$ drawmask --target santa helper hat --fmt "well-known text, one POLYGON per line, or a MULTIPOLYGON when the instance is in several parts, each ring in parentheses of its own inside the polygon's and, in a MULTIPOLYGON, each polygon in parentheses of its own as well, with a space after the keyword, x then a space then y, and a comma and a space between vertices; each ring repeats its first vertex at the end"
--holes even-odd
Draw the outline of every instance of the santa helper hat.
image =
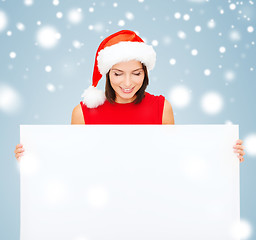
POLYGON ((104 103, 106 99, 105 92, 96 88, 99 81, 102 77, 104 75, 110 70, 112 66, 120 62, 132 60, 137 60, 141 62, 146 66, 148 70, 152 70, 154 68, 156 60, 156 54, 152 46, 147 44, 134 32, 130 30, 122 30, 109 36, 102 41, 96 53, 92 82, 92 86, 84 90, 83 94, 81 96, 83 99, 83 103, 89 108, 95 108, 104 103))

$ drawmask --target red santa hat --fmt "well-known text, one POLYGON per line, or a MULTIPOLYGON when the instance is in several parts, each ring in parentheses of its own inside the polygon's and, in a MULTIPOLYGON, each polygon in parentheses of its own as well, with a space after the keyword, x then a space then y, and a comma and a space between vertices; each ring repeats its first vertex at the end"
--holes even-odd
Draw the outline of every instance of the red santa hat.
POLYGON ((95 108, 104 103, 106 99, 105 92, 96 88, 97 85, 102 76, 106 74, 110 70, 112 66, 120 62, 128 61, 133 60, 137 60, 141 62, 146 66, 148 70, 152 70, 154 68, 156 60, 156 54, 152 46, 147 44, 134 32, 130 30, 122 30, 109 36, 102 41, 96 53, 92 82, 92 86, 84 90, 82 95, 83 99, 83 103, 87 105, 88 108, 95 108))

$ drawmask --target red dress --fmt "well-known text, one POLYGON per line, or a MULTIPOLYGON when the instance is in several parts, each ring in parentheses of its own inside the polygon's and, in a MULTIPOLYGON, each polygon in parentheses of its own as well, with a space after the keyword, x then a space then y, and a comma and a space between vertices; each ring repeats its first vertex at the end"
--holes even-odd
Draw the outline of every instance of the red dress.
POLYGON ((101 105, 96 108, 89 108, 81 101, 80 103, 82 108, 85 124, 162 124, 162 119, 165 97, 161 95, 157 96, 151 94, 145 91, 145 96, 142 101, 138 104, 134 104, 133 102, 124 104, 118 103, 111 104, 107 99, 102 106, 101 105))

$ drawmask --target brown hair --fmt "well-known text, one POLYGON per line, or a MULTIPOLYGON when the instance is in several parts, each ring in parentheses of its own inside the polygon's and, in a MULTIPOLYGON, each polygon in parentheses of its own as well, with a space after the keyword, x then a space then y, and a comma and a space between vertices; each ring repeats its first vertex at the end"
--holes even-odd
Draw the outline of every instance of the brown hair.
MULTIPOLYGON (((135 104, 137 104, 141 102, 145 95, 145 91, 149 82, 147 68, 142 62, 142 66, 144 71, 144 78, 143 83, 140 89, 135 93, 136 97, 136 98, 134 101, 135 104)), ((110 69, 106 75, 106 76, 105 95, 108 101, 113 104, 115 101, 116 96, 115 92, 110 83, 110 80, 109 75, 110 69)))

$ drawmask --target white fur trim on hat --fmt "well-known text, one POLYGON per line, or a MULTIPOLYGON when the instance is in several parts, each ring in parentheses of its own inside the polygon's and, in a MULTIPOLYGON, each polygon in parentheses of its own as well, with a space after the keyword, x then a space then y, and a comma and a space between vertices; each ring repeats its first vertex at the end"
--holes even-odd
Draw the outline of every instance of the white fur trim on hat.
POLYGON ((106 99, 104 91, 100 90, 93 86, 88 87, 90 88, 85 89, 81 97, 83 97, 83 103, 89 108, 95 108, 101 105, 105 102, 106 99))
POLYGON ((145 64, 148 70, 152 70, 154 68, 156 60, 156 53, 151 45, 148 45, 143 42, 140 42, 122 41, 118 43, 111 46, 106 47, 100 51, 99 51, 97 59, 98 63, 98 67, 101 74, 104 75, 109 71, 111 67, 117 63, 125 61, 133 60, 137 60, 145 64))

